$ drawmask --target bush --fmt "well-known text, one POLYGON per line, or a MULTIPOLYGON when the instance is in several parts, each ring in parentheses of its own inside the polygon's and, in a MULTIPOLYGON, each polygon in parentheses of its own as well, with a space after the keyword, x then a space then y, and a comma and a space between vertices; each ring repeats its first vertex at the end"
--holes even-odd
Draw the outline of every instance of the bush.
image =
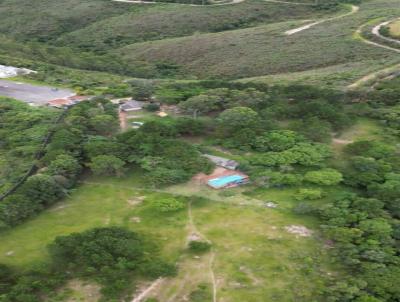
POLYGON ((146 104, 143 108, 148 111, 150 112, 154 112, 160 110, 160 105, 157 103, 148 103, 150 104, 146 104))
POLYGON ((117 157, 116 157, 112 155, 100 155, 93 158, 92 157, 92 162, 88 164, 94 174, 99 175, 112 175, 121 176, 123 173, 123 168, 125 164, 125 162, 117 157))
POLYGON ((190 294, 190 301, 195 302, 201 302, 208 301, 212 301, 212 293, 210 288, 208 284, 200 284, 197 289, 190 294))
POLYGON ((309 189, 303 188, 305 189, 299 189, 295 196, 295 199, 300 201, 303 200, 314 200, 319 199, 323 197, 323 191, 318 189, 309 189))
POLYGON ((189 251, 196 253, 203 253, 208 252, 211 248, 211 244, 207 242, 201 241, 190 241, 189 246, 189 251))
POLYGON ((164 213, 169 212, 173 212, 178 211, 184 208, 185 208, 185 203, 179 200, 172 198, 163 198, 165 199, 160 199, 156 201, 153 202, 153 207, 157 210, 164 213))
POLYGON ((311 183, 315 184, 328 186, 333 185, 335 185, 339 183, 343 180, 343 178, 342 174, 338 171, 334 169, 323 169, 323 170, 307 172, 304 177, 305 180, 311 183))

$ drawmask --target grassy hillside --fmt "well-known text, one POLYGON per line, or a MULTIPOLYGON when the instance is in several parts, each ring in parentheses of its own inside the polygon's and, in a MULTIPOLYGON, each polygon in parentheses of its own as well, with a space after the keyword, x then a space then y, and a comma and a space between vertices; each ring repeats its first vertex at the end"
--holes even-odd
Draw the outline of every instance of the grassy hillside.
POLYGON ((236 5, 231 5, 211 7, 197 7, 177 5, 157 5, 145 6, 131 5, 131 12, 96 22, 84 28, 62 36, 56 41, 60 45, 68 45, 81 48, 95 50, 113 48, 138 42, 191 35, 195 33, 215 32, 240 28, 253 26, 260 23, 272 23, 290 19, 307 19, 315 17, 319 12, 309 6, 283 5, 276 3, 269 3, 262 1, 247 1, 236 5))
POLYGON ((349 11, 350 5, 334 10, 317 9, 313 6, 250 0, 234 5, 197 7, 173 4, 144 5, 119 3, 106 0, 64 1, 61 5, 48 1, 36 1, 33 10, 26 9, 32 3, 25 0, 17 4, 7 0, 0 3, 0 29, 3 33, 1 54, 44 62, 79 69, 102 71, 137 77, 154 78, 168 77, 183 78, 203 78, 222 77, 230 79, 245 79, 266 82, 281 82, 294 81, 331 85, 336 87, 345 86, 370 73, 400 63, 397 54, 388 50, 368 45, 356 37, 354 33, 362 25, 375 18, 398 16, 400 9, 396 0, 363 1, 358 12, 350 16, 327 21, 290 36, 285 35, 285 31, 319 20, 323 20, 344 14, 349 11), (35 44, 21 43, 21 39, 43 41, 35 44))
POLYGON ((353 34, 359 25, 365 23, 373 16, 400 13, 400 8, 396 0, 380 0, 372 2, 367 2, 361 6, 360 12, 353 15, 336 20, 328 21, 324 23, 290 36, 283 34, 286 30, 300 26, 303 23, 284 22, 244 29, 219 33, 193 35, 189 37, 134 44, 116 51, 133 66, 142 62, 166 62, 179 65, 185 73, 195 75, 199 77, 221 76, 234 78, 286 73, 302 71, 348 63, 358 63, 365 67, 369 67, 373 59, 374 65, 380 67, 385 61, 395 59, 397 54, 384 49, 376 48, 354 39, 353 34))
POLYGON ((25 39, 33 39, 48 40, 58 36, 58 34, 78 29, 101 19, 126 12, 130 7, 129 5, 120 3, 114 3, 108 0, 87 0, 83 1, 79 0, 60 1, 44 0, 21 0, 17 1, 11 0, 0 1, 0 33, 11 35, 25 39))

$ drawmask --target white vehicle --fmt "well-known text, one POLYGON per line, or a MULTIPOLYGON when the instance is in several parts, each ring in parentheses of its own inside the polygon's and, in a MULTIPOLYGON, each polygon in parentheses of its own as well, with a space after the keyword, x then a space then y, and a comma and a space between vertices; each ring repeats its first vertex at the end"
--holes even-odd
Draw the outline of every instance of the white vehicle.
POLYGON ((131 123, 132 127, 136 129, 141 127, 141 125, 142 127, 144 123, 142 122, 133 122, 131 123))

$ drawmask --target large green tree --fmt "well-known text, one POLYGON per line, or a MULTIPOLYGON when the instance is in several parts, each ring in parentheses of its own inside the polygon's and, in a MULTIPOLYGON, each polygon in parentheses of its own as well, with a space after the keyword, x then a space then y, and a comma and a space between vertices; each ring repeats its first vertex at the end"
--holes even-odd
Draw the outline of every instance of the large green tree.
POLYGON ((335 185, 339 183, 343 180, 343 177, 341 173, 335 169, 327 168, 328 169, 324 169, 316 171, 310 171, 305 174, 304 179, 305 180, 311 183, 320 185, 324 185, 328 186, 331 185, 335 185))
POLYGON ((235 108, 228 109, 221 113, 218 118, 218 123, 221 130, 225 133, 231 135, 236 132, 243 129, 251 129, 257 127, 259 124, 259 116, 257 112, 250 108, 246 107, 233 107, 235 108))
POLYGON ((125 165, 125 162, 117 157, 112 155, 100 155, 95 157, 94 157, 90 163, 88 165, 91 169, 94 174, 99 175, 111 175, 122 176, 123 172, 123 169, 125 165))

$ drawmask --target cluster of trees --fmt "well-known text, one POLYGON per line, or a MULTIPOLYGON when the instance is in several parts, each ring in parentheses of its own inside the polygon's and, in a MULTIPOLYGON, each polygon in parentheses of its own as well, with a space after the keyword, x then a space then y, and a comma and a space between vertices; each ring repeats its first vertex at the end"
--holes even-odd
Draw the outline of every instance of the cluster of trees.
POLYGON ((259 91, 254 88, 248 88, 244 90, 240 90, 224 88, 217 88, 206 91, 208 92, 191 97, 186 100, 179 103, 179 106, 184 112, 196 115, 200 115, 207 114, 211 112, 218 112, 230 108, 242 106, 254 109, 263 108, 269 105, 269 96, 264 92, 259 91))
POLYGON ((328 288, 329 294, 327 301, 354 301, 361 302, 366 301, 371 302, 398 301, 400 297, 400 291, 397 285, 400 275, 399 263, 400 259, 399 255, 400 225, 398 220, 393 219, 390 212, 385 209, 385 203, 378 199, 361 197, 354 194, 342 197, 316 210, 323 221, 323 228, 325 232, 334 242, 336 256, 345 266, 349 273, 348 277, 334 283, 328 288))
POLYGON ((178 136, 188 133, 192 133, 200 130, 198 121, 190 119, 183 118, 175 121, 168 122, 158 121, 147 122, 137 130, 133 129, 117 136, 115 141, 123 147, 123 160, 129 163, 139 165, 146 172, 145 177, 148 183, 155 185, 165 185, 183 182, 191 178, 195 173, 202 172, 210 172, 213 166, 206 158, 202 157, 200 152, 196 147, 182 140, 178 139, 178 136))
POLYGON ((180 139, 179 136, 203 133, 207 127, 203 122, 189 118, 170 119, 148 122, 140 128, 117 134, 119 127, 116 106, 104 98, 97 98, 88 102, 83 102, 71 108, 61 124, 59 124, 50 142, 47 146, 44 155, 37 164, 38 168, 38 173, 28 178, 26 182, 13 194, 3 200, 0 204, 0 227, 8 227, 13 226, 34 215, 64 197, 69 189, 73 187, 84 168, 88 168, 96 175, 122 176, 128 168, 138 166, 145 171, 144 180, 153 186, 172 184, 186 181, 199 172, 210 172, 213 166, 199 151, 196 147, 180 139))
POLYGON ((355 107, 357 115, 366 116, 376 120, 380 123, 385 126, 385 131, 391 135, 399 136, 400 128, 400 107, 399 103, 400 95, 400 78, 398 77, 393 79, 381 82, 375 85, 375 89, 367 93, 363 92, 358 93, 357 97, 362 103, 355 107))
MULTIPOLYGON (((297 85, 268 87, 269 86, 260 86, 252 87, 251 85, 242 87, 238 84, 238 87, 228 87, 209 89, 199 94, 186 98, 182 98, 178 105, 182 111, 195 117, 203 115, 214 115, 226 111, 221 117, 224 123, 233 118, 233 114, 236 113, 235 125, 229 124, 225 125, 224 144, 229 143, 229 138, 225 139, 227 135, 236 134, 235 138, 230 141, 237 142, 235 148, 248 148, 245 141, 241 143, 241 138, 252 137, 259 132, 267 130, 279 129, 279 120, 290 120, 289 129, 294 129, 307 138, 317 142, 330 142, 332 132, 338 132, 352 124, 352 116, 345 109, 346 96, 341 93, 327 89, 319 89, 314 87, 297 85), (251 124, 245 124, 246 118, 251 124), (238 107, 243 109, 234 109, 238 107)), ((189 91, 193 92, 196 87, 190 87, 189 91)))
POLYGON ((50 129, 58 114, 46 108, 33 108, 24 103, 5 98, 0 98, 0 122, 1 126, 0 131, 0 193, 3 193, 19 180, 29 169, 35 159, 36 153, 40 150, 44 138, 50 129))
MULTIPOLYGON (((10 227, 18 224, 56 202, 66 195, 68 189, 73 187, 85 163, 85 156, 83 147, 90 138, 94 136, 108 137, 118 129, 118 123, 117 114, 115 106, 106 100, 102 99, 98 99, 88 102, 84 102, 71 108, 61 124, 58 125, 52 137, 51 142, 47 145, 44 156, 35 164, 38 168, 38 173, 28 178, 18 189, 15 193, 5 198, 0 204, 0 227, 10 227)), ((21 123, 23 123, 23 118, 21 117, 21 123)))
MULTIPOLYGON (((309 171, 304 176, 304 180, 319 185, 332 185, 341 181, 358 193, 343 193, 332 201, 319 206, 312 206, 306 210, 314 213, 321 219, 323 231, 328 238, 333 241, 333 254, 348 272, 347 276, 338 280, 334 278, 328 282, 326 301, 338 301, 375 302, 398 301, 400 297, 400 292, 397 284, 400 277, 399 265, 400 261, 400 222, 400 164, 397 146, 378 141, 358 141, 345 147, 344 151, 346 163, 341 169, 342 174, 332 169, 325 169, 318 171, 309 171)), ((318 190, 303 189, 298 192, 296 199, 301 200, 320 198, 322 192, 318 190)))
POLYGON ((154 279, 163 276, 170 276, 175 274, 176 270, 175 266, 163 261, 159 254, 159 249, 157 245, 140 234, 118 227, 109 227, 91 229, 82 233, 75 233, 65 236, 58 237, 48 247, 50 258, 49 263, 37 269, 21 273, 13 270, 13 268, 0 264, 0 297, 3 302, 40 302, 44 296, 52 295, 56 288, 72 278, 80 278, 91 279, 102 285, 103 298, 108 301, 117 301, 123 296, 130 296, 132 289, 132 282, 137 278, 154 279))
POLYGON ((349 185, 367 192, 367 197, 377 198, 385 204, 385 208, 396 218, 400 218, 400 207, 399 203, 400 197, 400 162, 396 146, 389 145, 382 142, 372 141, 360 141, 349 145, 346 150, 349 155, 349 167, 344 171, 345 177, 345 182, 349 185))

